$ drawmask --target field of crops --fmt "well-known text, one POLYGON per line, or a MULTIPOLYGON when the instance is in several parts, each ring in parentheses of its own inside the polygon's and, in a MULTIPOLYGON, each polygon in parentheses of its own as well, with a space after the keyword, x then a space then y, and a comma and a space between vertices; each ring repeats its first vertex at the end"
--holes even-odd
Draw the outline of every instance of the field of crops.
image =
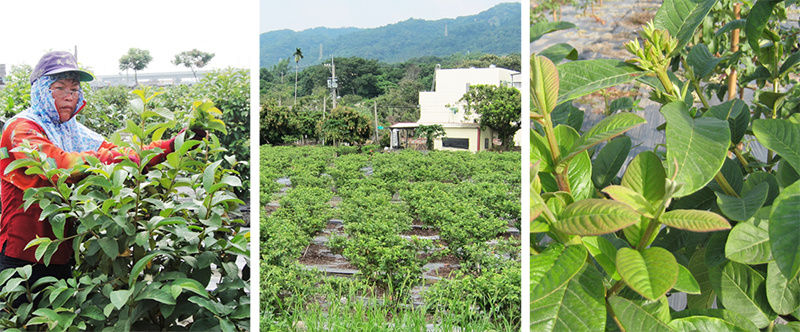
POLYGON ((420 151, 378 152, 378 147, 278 147, 262 146, 260 159, 261 207, 261 330, 280 330, 299 325, 336 331, 368 328, 413 330, 438 329, 449 331, 457 327, 471 329, 519 330, 520 324, 520 153, 420 151))

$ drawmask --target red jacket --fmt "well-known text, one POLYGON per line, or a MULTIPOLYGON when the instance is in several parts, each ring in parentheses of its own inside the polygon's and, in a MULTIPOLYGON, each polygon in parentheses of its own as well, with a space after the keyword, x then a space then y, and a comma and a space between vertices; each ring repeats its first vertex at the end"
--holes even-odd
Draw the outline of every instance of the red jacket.
MULTIPOLYGON (((41 210, 37 204, 32 204, 27 211, 22 209, 24 189, 51 186, 50 182, 42 175, 25 175, 25 167, 6 174, 5 170, 13 160, 27 158, 22 152, 10 152, 25 140, 49 157, 58 168, 69 168, 85 163, 85 156, 94 156, 104 163, 109 164, 121 162, 125 158, 117 158, 124 155, 134 156, 134 152, 129 149, 121 148, 107 141, 103 142, 97 151, 65 152, 48 140, 44 131, 39 125, 28 119, 19 118, 8 124, 0 140, 0 195, 2 203, 2 215, 0 215, 0 249, 5 244, 5 256, 36 262, 35 247, 24 250, 25 246, 36 237, 46 237, 56 240, 48 220, 39 221, 41 210)), ((72 241, 63 241, 52 257, 51 264, 67 264, 73 252, 72 241)), ((172 152, 172 140, 151 142, 145 149, 161 148, 164 152, 149 163, 152 166, 163 161, 166 155, 172 152)), ((72 224, 66 223, 65 233, 72 224)))

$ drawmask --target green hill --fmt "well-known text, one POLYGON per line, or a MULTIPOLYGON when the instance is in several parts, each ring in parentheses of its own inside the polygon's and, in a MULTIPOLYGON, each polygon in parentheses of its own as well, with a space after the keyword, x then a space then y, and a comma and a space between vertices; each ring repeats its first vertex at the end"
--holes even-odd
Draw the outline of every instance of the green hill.
POLYGON ((391 63, 402 62, 412 58, 427 56, 445 56, 456 53, 480 52, 501 55, 521 52, 521 7, 520 3, 502 3, 476 15, 430 21, 419 19, 412 19, 373 29, 345 28, 333 29, 322 27, 300 31, 282 30, 268 32, 260 34, 260 67, 268 67, 283 59, 290 58, 297 48, 302 48, 305 58, 301 60, 301 67, 317 64, 331 56, 342 57, 356 56, 391 63), (324 56, 319 56, 321 44, 324 56))

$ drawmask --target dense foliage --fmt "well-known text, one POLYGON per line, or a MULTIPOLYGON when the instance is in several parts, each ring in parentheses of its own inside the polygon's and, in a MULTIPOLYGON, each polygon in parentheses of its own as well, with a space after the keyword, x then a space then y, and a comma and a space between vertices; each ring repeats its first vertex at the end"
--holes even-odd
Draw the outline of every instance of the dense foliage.
POLYGON ((471 86, 468 92, 462 97, 460 101, 465 103, 465 107, 467 115, 474 113, 480 115, 478 122, 482 129, 490 128, 496 131, 501 141, 501 147, 505 150, 511 150, 514 145, 513 139, 515 134, 521 127, 522 122, 520 117, 521 109, 521 104, 520 91, 514 87, 506 86, 482 85, 471 86))
MULTIPOLYGON (((520 70, 520 55, 497 56, 492 54, 474 54, 467 56, 457 54, 442 58, 429 57, 413 59, 403 63, 391 64, 355 57, 334 59, 340 94, 344 94, 338 99, 337 106, 345 106, 368 117, 373 132, 377 113, 378 126, 386 127, 397 122, 416 122, 419 117, 419 92, 430 89, 437 64, 444 68, 488 67, 493 64, 501 67, 520 70)), ((322 118, 330 116, 333 105, 330 91, 326 88, 331 72, 329 68, 322 65, 312 66, 300 71, 298 80, 297 103, 293 102, 294 88, 292 80, 284 77, 291 72, 289 59, 269 68, 261 68, 260 76, 262 97, 260 118, 261 142, 272 144, 287 144, 296 142, 321 141, 325 135, 319 131, 322 118)), ((380 137, 388 137, 388 132, 381 132, 380 137)))
MULTIPOLYGON (((219 142, 231 152, 238 162, 234 168, 243 181, 243 186, 234 189, 238 197, 248 200, 249 194, 249 165, 250 153, 249 149, 250 81, 249 70, 228 68, 210 71, 197 83, 191 86, 180 85, 161 88, 162 95, 152 101, 153 108, 164 108, 173 113, 179 124, 178 130, 166 129, 162 136, 175 134, 182 128, 188 126, 188 118, 192 111, 192 102, 198 100, 211 99, 222 112, 222 120, 227 124, 226 131, 218 133, 219 142)), ((126 86, 115 86, 92 90, 85 81, 81 86, 88 104, 77 116, 77 120, 108 139, 115 139, 120 129, 126 126, 128 120, 139 121, 139 116, 128 101, 136 98, 126 86)), ((5 120, 27 108, 29 104, 30 83, 29 78, 31 69, 26 66, 13 66, 8 84, 0 93, 0 120, 5 120)))
MULTIPOLYGON (((781 24, 786 16, 783 1, 757 1, 743 5, 742 20, 726 9, 734 2, 667 0, 637 39, 624 45, 633 57, 627 63, 619 60, 593 60, 559 63, 572 49, 562 43, 531 58, 531 90, 535 128, 531 133, 531 331, 696 331, 800 331, 800 225, 796 214, 800 187, 800 158, 796 157, 800 133, 798 118, 796 75, 800 54, 789 51, 798 48, 797 28, 781 24), (632 81, 651 87, 650 99, 658 104, 665 119, 665 145, 639 153, 625 165, 632 139, 620 135, 646 121, 635 113, 622 111, 608 117, 581 133, 582 111, 570 105, 572 100, 600 89, 632 81), (666 298, 671 293, 687 293, 687 307, 671 309, 666 298), (736 99, 745 88, 755 91, 753 100, 736 99), (731 34, 730 44, 719 43, 725 34, 731 34), (713 104, 715 95, 729 100, 713 104), (627 166, 621 178, 616 173, 627 166)), ((534 29, 545 33, 558 25, 534 29)))
MULTIPOLYGON (((136 89, 137 100, 131 103, 133 112, 142 117, 138 124, 130 120, 124 131, 132 135, 132 142, 114 142, 134 150, 139 162, 127 159, 117 164, 105 165, 95 158, 87 158, 87 164, 70 169, 54 169, 45 156, 32 147, 24 145, 17 149, 30 157, 12 162, 8 170, 23 167, 52 179, 53 186, 29 189, 25 193, 25 207, 36 203, 42 208, 41 219, 50 222, 57 239, 39 238, 28 244, 47 265, 60 242, 72 243, 76 264, 72 278, 61 281, 47 276, 31 286, 26 280, 31 272, 31 265, 0 272, 1 324, 6 331, 18 331, 40 326, 50 331, 106 330, 123 331, 138 330, 240 331, 249 329, 249 233, 239 228, 243 221, 231 219, 228 214, 243 202, 233 195, 233 189, 243 184, 233 169, 237 163, 220 144, 214 132, 202 141, 187 140, 182 133, 175 141, 175 152, 169 154, 163 163, 155 167, 146 166, 161 150, 142 150, 142 146, 164 129, 175 129, 174 114, 164 109, 152 109, 149 101, 158 94, 136 89), (40 300, 14 307, 10 304, 20 296, 40 300), (77 183, 67 183, 70 174, 83 173, 84 177, 77 183), (153 125, 144 126, 148 118, 160 120, 153 125), (76 224, 70 228, 64 227, 68 222, 76 224), (236 262, 246 265, 242 270, 236 262)), ((191 105, 194 124, 202 127, 203 118, 211 117, 215 122, 220 111, 209 102, 196 102, 191 105)))
MULTIPOLYGON (((464 323, 488 320, 506 326, 519 328, 520 297, 519 292, 520 264, 518 237, 498 238, 511 225, 520 226, 520 174, 519 153, 477 153, 436 151, 425 154, 410 149, 394 153, 374 153, 371 147, 261 147, 261 204, 265 207, 273 201, 279 204, 275 211, 262 216, 261 249, 262 317, 273 317, 271 323, 280 324, 284 320, 302 314, 320 298, 337 303, 340 297, 333 297, 336 281, 302 269, 297 263, 313 237, 320 235, 330 219, 340 219, 343 224, 343 233, 332 236, 325 245, 333 252, 340 254, 359 271, 354 292, 346 297, 375 295, 383 292, 392 296, 382 298, 396 315, 413 310, 401 309, 410 302, 410 289, 423 281, 423 265, 451 253, 460 261, 457 275, 450 280, 444 279, 425 292, 426 310, 437 315, 443 313, 464 323), (403 235, 412 229, 412 223, 440 232, 440 241, 403 235), (276 181, 287 177, 292 184, 288 191, 276 181), (461 299, 467 288, 471 290, 469 298, 461 299)), ((363 311, 372 313, 379 305, 371 304, 363 311)), ((262 318, 262 326, 270 325, 262 318)), ((384 325, 386 316, 379 320, 384 325)))
POLYGON ((502 3, 478 14, 434 21, 413 19, 373 29, 339 28, 341 29, 317 28, 296 32, 288 30, 280 30, 260 34, 260 67, 267 67, 273 65, 286 58, 298 47, 308 52, 310 64, 317 64, 333 55, 337 57, 351 57, 355 56, 376 59, 387 62, 401 62, 414 57, 431 56, 443 56, 455 53, 497 52, 501 54, 520 52, 520 17, 521 5, 517 3, 502 3), (325 57, 316 56, 324 51, 325 57))

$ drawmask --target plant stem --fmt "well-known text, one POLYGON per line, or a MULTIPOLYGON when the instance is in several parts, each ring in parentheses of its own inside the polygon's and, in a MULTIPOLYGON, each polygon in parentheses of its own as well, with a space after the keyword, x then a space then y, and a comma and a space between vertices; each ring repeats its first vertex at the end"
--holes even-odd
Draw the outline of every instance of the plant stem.
POLYGON ((608 296, 606 297, 609 297, 617 293, 621 288, 625 286, 625 284, 623 280, 620 280, 616 282, 608 292, 608 296))
POLYGON ((675 96, 673 86, 671 81, 668 76, 665 68, 658 68, 655 72, 660 81, 664 87, 667 94, 673 96, 675 96))
POLYGON ((697 94, 705 108, 707 109, 710 108, 708 101, 706 99, 703 94, 703 89, 699 84, 699 82, 693 82, 695 81, 691 82, 694 84, 697 94))
MULTIPOLYGON (((561 156, 553 128, 550 114, 543 113, 543 127, 545 134, 551 153, 554 168, 561 160, 561 156)), ((570 193, 570 188, 566 177, 558 172, 552 172, 555 178, 560 191, 564 191, 570 193)), ((566 173, 567 166, 564 172, 566 173)))
POLYGON ((739 149, 734 147, 733 152, 734 154, 743 166, 745 166, 745 169, 748 170, 748 174, 749 173, 752 171, 747 169, 749 169, 749 167, 747 167, 747 163, 748 164, 746 160, 739 150, 737 150, 739 149))
POLYGON ((722 188, 726 195, 732 196, 738 198, 740 198, 738 194, 735 191, 730 185, 720 170, 715 176, 714 178, 717 182, 722 188))

